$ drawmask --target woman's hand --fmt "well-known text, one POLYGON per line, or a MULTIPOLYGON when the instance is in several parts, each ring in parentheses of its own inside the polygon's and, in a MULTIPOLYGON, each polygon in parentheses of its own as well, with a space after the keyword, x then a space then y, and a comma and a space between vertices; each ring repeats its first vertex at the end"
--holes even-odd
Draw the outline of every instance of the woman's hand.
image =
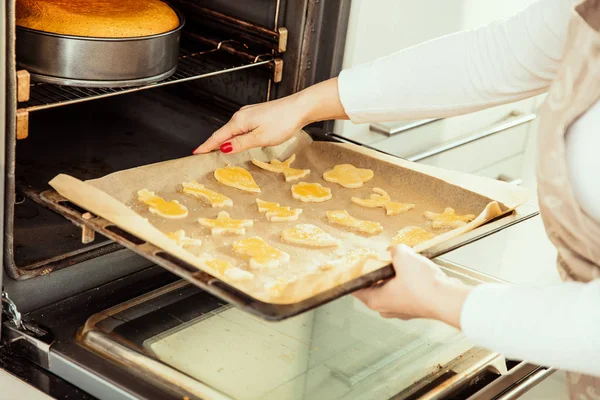
POLYGON ((403 245, 392 248, 392 259, 397 276, 380 286, 372 287, 355 292, 354 295, 370 308, 380 313, 383 317, 407 319, 416 318, 428 318, 440 320, 460 329, 460 315, 464 301, 472 288, 456 279, 447 277, 438 266, 428 259, 416 253, 409 247, 403 245))
POLYGON ((337 83, 337 77, 316 85, 290 96, 269 102, 244 107, 234 114, 230 121, 216 132, 203 144, 195 150, 194 154, 206 153, 218 149, 225 153, 236 153, 257 147, 273 146, 282 143, 290 138, 307 124, 314 122, 331 119, 348 119, 339 98, 337 83))

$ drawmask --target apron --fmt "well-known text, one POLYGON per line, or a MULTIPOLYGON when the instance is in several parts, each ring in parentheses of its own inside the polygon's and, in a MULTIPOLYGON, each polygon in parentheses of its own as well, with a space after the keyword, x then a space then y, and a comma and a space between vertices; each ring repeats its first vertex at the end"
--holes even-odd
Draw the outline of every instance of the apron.
MULTIPOLYGON (((571 124, 591 107, 600 97, 600 0, 586 0, 575 7, 570 20, 563 60, 556 79, 551 86, 545 103, 541 110, 537 160, 538 192, 541 214, 548 236, 558 250, 558 269, 563 280, 587 282, 600 277, 600 224, 584 213, 574 196, 567 171, 565 152, 565 137, 571 124)), ((600 400, 600 376, 596 378, 575 373, 567 373, 571 399, 584 400, 600 400)))

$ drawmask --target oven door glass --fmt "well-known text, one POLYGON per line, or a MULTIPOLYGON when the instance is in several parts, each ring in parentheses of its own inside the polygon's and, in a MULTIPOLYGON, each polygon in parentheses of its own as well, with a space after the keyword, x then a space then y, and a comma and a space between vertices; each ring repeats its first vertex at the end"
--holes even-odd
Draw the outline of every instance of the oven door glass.
POLYGON ((280 323, 269 323, 255 318, 234 308, 224 307, 206 318, 202 318, 148 340, 144 345, 159 359, 235 399, 329 399, 349 396, 353 398, 384 399, 390 398, 435 369, 437 365, 445 364, 470 347, 461 335, 446 326, 428 321, 385 321, 367 310, 353 298, 346 297, 320 309, 280 323))
MULTIPOLYGON (((237 309, 184 282, 177 282, 168 287, 112 309, 91 318, 86 326, 87 333, 103 335, 109 341, 117 342, 179 373, 234 399, 330 399, 335 398, 370 399, 389 399, 473 347, 459 331, 441 323, 427 320, 402 321, 382 318, 350 295, 317 309, 281 322, 266 322, 237 309)), ((487 279, 475 273, 445 269, 447 273, 471 283, 487 279)), ((83 334, 83 344, 116 360, 106 342, 99 348, 83 334)), ((140 377, 152 376, 153 370, 140 371, 140 377)), ((122 356, 122 365, 128 365, 127 356, 122 356)))

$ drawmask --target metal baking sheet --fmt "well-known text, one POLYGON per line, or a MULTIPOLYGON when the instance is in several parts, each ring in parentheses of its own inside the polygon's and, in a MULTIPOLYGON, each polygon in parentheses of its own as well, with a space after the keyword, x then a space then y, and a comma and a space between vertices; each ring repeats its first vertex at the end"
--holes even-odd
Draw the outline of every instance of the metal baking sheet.
MULTIPOLYGON (((71 201, 103 218, 83 218, 81 212, 73 209, 68 213, 68 203, 48 192, 42 196, 56 209, 78 223, 91 227, 181 276, 202 282, 207 290, 242 307, 253 308, 268 319, 279 319, 294 315, 359 288, 390 277, 394 270, 383 261, 367 269, 355 268, 305 276, 296 264, 324 257, 330 260, 356 247, 372 247, 383 253, 396 230, 404 226, 427 223, 422 216, 423 209, 435 211, 446 206, 454 206, 458 212, 481 214, 471 225, 445 233, 418 249, 425 255, 434 256, 444 252, 444 243, 447 250, 468 241, 468 231, 475 229, 480 236, 484 233, 479 226, 503 214, 500 226, 508 224, 510 210, 523 201, 524 190, 486 179, 406 162, 354 146, 317 142, 312 144, 304 133, 288 143, 271 149, 230 157, 217 154, 181 159, 119 172, 89 183, 83 183, 71 177, 59 177, 50 184, 71 201), (191 200, 174 196, 176 188, 181 181, 195 179, 207 184, 213 169, 225 162, 244 165, 251 170, 263 192, 259 198, 305 209, 299 223, 314 223, 341 238, 343 244, 337 254, 310 250, 312 258, 305 257, 307 250, 275 242, 279 231, 294 223, 278 224, 262 221, 254 203, 255 195, 226 192, 221 185, 218 190, 234 199, 235 207, 229 210, 235 218, 253 218, 256 225, 248 235, 260 235, 273 245, 290 253, 292 260, 301 260, 288 268, 300 277, 286 286, 285 296, 271 298, 238 283, 225 283, 210 274, 203 266, 197 255, 182 249, 166 238, 163 232, 172 231, 174 227, 155 219, 135 201, 135 192, 144 186, 167 198, 176 198, 184 203, 191 200), (290 196, 283 178, 272 173, 251 168, 246 164, 254 157, 263 159, 288 157, 291 152, 298 155, 296 167, 314 169, 308 182, 318 182, 332 188, 335 200, 318 204, 305 204, 279 196, 290 196), (350 196, 367 197, 372 187, 387 188, 393 199, 415 202, 418 206, 414 213, 388 218, 382 210, 351 208, 350 196), (323 219, 324 210, 342 208, 359 218, 380 221, 386 229, 383 234, 373 238, 366 238, 328 226, 323 219), (340 162, 352 162, 358 166, 373 168, 376 178, 362 189, 344 189, 320 180, 323 171, 340 162), (125 229, 138 237, 123 244, 125 229)), ((214 257, 232 257, 229 244, 240 237, 214 238, 206 235, 201 238, 207 243, 200 249, 214 257)), ((215 215, 219 210, 187 204, 190 211, 189 221, 181 227, 189 232, 200 231, 194 217, 215 215)))
MULTIPOLYGON (((378 282, 392 278, 395 274, 392 264, 388 265, 296 303, 290 304, 276 304, 261 301, 184 261, 167 253, 160 248, 121 229, 109 221, 101 217, 93 216, 75 205, 55 191, 48 191, 41 194, 41 197, 48 207, 58 212, 80 227, 93 230, 146 258, 206 291, 249 313, 267 320, 276 321, 283 320, 313 309, 357 290, 368 287, 378 282)), ((537 215, 537 209, 525 207, 525 210, 519 209, 488 222, 476 229, 421 252, 425 257, 434 258, 500 231, 537 215)))

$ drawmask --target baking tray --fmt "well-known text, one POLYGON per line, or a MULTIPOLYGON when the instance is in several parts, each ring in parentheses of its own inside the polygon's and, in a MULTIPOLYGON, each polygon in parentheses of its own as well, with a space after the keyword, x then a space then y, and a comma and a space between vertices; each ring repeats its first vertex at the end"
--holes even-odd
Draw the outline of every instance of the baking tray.
MULTIPOLYGON (((199 271, 202 267, 197 258, 175 246, 149 221, 127 206, 131 186, 143 185, 150 179, 157 188, 161 187, 159 171, 166 166, 177 174, 166 178, 169 188, 182 177, 200 176, 199 168, 211 170, 225 161, 236 163, 234 158, 214 153, 210 155, 170 161, 113 174, 108 180, 87 184, 70 177, 53 180, 52 185, 79 205, 85 204, 92 210, 97 210, 104 218, 94 216, 53 191, 42 193, 41 198, 48 206, 84 228, 84 237, 89 237, 90 231, 96 231, 132 250, 213 294, 247 311, 270 320, 280 320, 311 309, 353 291, 393 276, 393 268, 389 265, 364 274, 348 273, 342 268, 343 281, 330 280, 326 277, 319 281, 329 283, 316 289, 307 284, 310 280, 299 279, 296 286, 301 288, 300 293, 294 292, 286 299, 279 301, 258 296, 256 292, 248 292, 234 283, 229 284, 204 271, 199 271), (135 232, 138 236, 125 232, 122 228, 135 232), (120 194, 115 192, 115 187, 122 188, 120 194)), ((335 152, 345 152, 358 162, 368 157, 377 163, 390 164, 405 171, 395 171, 401 176, 394 176, 402 191, 406 189, 405 179, 412 179, 406 172, 429 177, 429 184, 449 186, 480 197, 477 204, 482 207, 491 199, 505 202, 509 207, 501 204, 504 210, 501 218, 490 219, 499 214, 481 212, 487 216, 471 228, 449 235, 444 234, 445 238, 418 250, 427 257, 434 257, 491 234, 529 217, 535 213, 509 213, 519 203, 512 197, 520 192, 517 188, 491 180, 406 162, 355 146, 327 144, 318 142, 307 150, 308 154, 316 164, 324 157, 326 163, 334 163, 335 152), (473 191, 473 184, 480 192, 473 191), (482 220, 488 222, 481 227, 482 220)), ((285 154, 286 144, 265 151, 255 150, 254 155, 243 155, 237 157, 255 157, 260 155, 280 158, 285 154)), ((448 195, 447 190, 433 190, 434 195, 448 195)), ((290 151, 303 151, 301 147, 292 147, 290 151)), ((391 176, 381 175, 386 183, 391 176)), ((269 233, 256 228, 261 235, 269 233)), ((427 181, 419 181, 419 188, 427 181)), ((268 176, 267 181, 277 181, 268 176)), ((242 209, 248 209, 247 205, 242 205, 242 209)), ((307 138, 300 135, 300 141, 307 138)), ((465 197, 458 198, 467 201, 465 197)), ((351 242, 350 248, 355 248, 351 242)))
MULTIPOLYGON (((75 205, 55 191, 51 190, 42 193, 40 197, 48 207, 59 213, 84 230, 93 230, 129 249, 208 292, 249 313, 270 321, 283 320, 313 309, 355 291, 394 277, 396 272, 391 264, 296 303, 290 304, 277 304, 260 301, 213 276, 149 243, 123 230, 104 218, 98 217, 75 205)), ((537 210, 533 209, 524 212, 517 210, 499 217, 467 233, 421 252, 426 258, 434 258, 491 235, 537 215, 537 210)))

